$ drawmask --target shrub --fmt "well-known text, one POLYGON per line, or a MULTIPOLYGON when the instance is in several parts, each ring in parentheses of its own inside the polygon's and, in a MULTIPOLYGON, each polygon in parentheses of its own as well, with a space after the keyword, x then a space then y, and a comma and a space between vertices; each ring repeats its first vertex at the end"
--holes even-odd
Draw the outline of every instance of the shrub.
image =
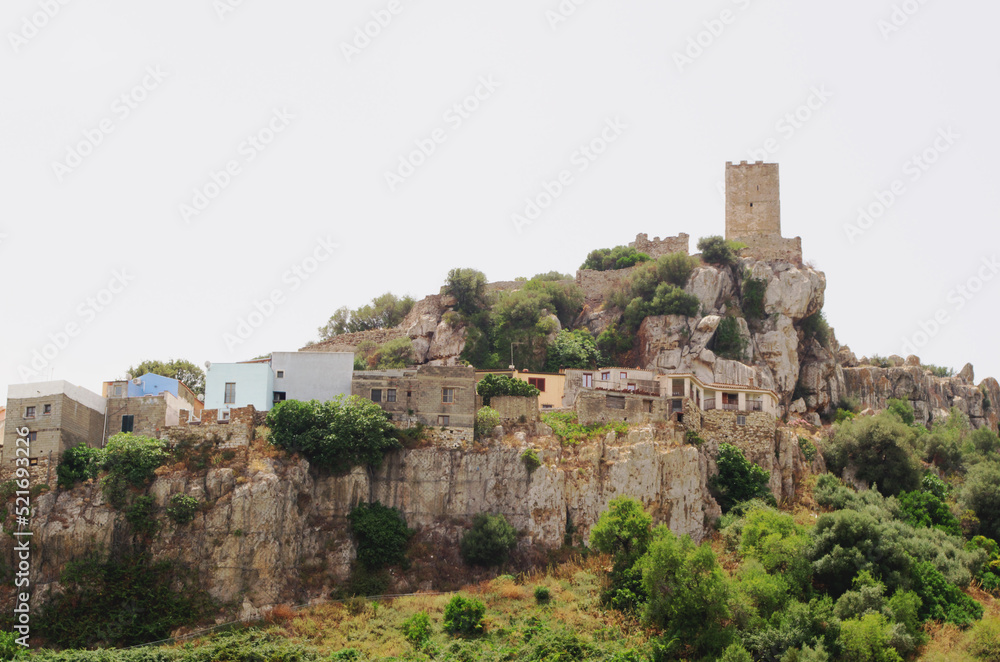
POLYGON ((696 264, 696 260, 681 252, 676 252, 661 257, 657 259, 656 264, 657 273, 661 281, 669 283, 679 288, 684 288, 690 278, 696 264))
POLYGON ((27 649, 16 643, 17 635, 13 632, 0 632, 0 659, 5 660, 13 660, 18 659, 27 655, 27 649))
POLYGON ((747 650, 739 643, 733 643, 727 647, 719 658, 719 662, 753 662, 753 659, 747 650))
POLYGON ((615 557, 624 557, 634 562, 645 553, 651 539, 652 518, 637 499, 627 496, 620 496, 610 501, 608 506, 590 530, 590 546, 600 552, 610 554, 615 557))
POLYGON ((387 507, 376 502, 371 504, 359 504, 350 512, 351 529, 357 544, 357 559, 367 570, 374 571, 390 565, 405 563, 405 553, 408 542, 413 533, 406 525, 405 520, 401 512, 396 509, 387 507))
POLYGON ((456 300, 455 310, 467 315, 473 315, 486 307, 486 290, 487 280, 485 274, 479 271, 468 268, 456 268, 449 271, 442 293, 453 296, 456 300))
POLYGON ((58 487, 69 490, 76 483, 96 478, 100 467, 103 462, 103 454, 100 449, 92 448, 81 442, 63 452, 57 469, 58 487))
POLYGON ((451 634, 476 635, 481 634, 484 630, 484 623, 485 607, 483 603, 477 600, 456 595, 446 605, 444 615, 444 630, 451 634))
POLYGON ((336 473, 342 473, 357 465, 379 466, 386 453, 400 447, 393 428, 382 409, 377 404, 359 396, 339 396, 323 404, 315 400, 306 402, 290 400, 277 403, 268 413, 266 420, 271 432, 271 443, 292 452, 300 452, 313 464, 336 473))
POLYGON ((537 452, 533 449, 528 448, 521 454, 521 458, 529 474, 529 475, 542 464, 537 452))
POLYGON ((939 366, 932 364, 921 364, 921 370, 930 371, 933 376, 945 378, 954 376, 955 372, 954 368, 939 366))
POLYGON ((769 487, 770 475, 766 470, 748 461, 741 450, 729 444, 721 443, 716 461, 719 473, 710 480, 710 487, 723 512, 727 512, 737 504, 751 499, 760 498, 772 504, 776 504, 769 487))
POLYGON ((550 412, 541 414, 543 422, 553 429, 553 434, 559 438, 561 443, 575 445, 585 440, 602 436, 613 431, 619 436, 626 434, 628 430, 628 424, 624 422, 595 423, 584 425, 578 423, 576 414, 572 412, 550 412))
POLYGON ((182 494, 176 494, 171 497, 170 502, 166 509, 168 515, 176 524, 186 524, 193 520, 194 514, 197 510, 199 506, 199 502, 197 498, 182 494))
POLYGON ((824 312, 821 310, 801 320, 800 326, 805 338, 811 338, 816 340, 819 344, 828 349, 830 348, 833 333, 825 316, 824 312))
POLYGON ((428 614, 424 611, 420 611, 402 622, 401 629, 406 639, 418 649, 424 647, 430 638, 432 631, 428 614))
POLYGON ((596 270, 600 271, 617 270, 631 267, 639 263, 651 260, 650 256, 631 247, 622 245, 609 249, 596 249, 590 252, 580 269, 585 270, 596 270))
POLYGON ((408 336, 391 340, 381 345, 370 354, 367 358, 368 369, 383 370, 404 368, 416 364, 416 356, 412 341, 408 336))
POLYGON ((597 347, 604 356, 609 357, 614 357, 628 352, 632 349, 633 341, 633 336, 620 330, 617 323, 612 323, 597 337, 597 347))
POLYGON ((499 413, 494 409, 488 406, 484 406, 479 409, 476 414, 475 431, 477 438, 480 438, 492 436, 495 428, 500 425, 501 420, 499 413))
POLYGON ((472 528, 465 533, 460 542, 460 549, 463 559, 470 564, 484 566, 494 566, 501 565, 506 562, 510 552, 516 544, 517 533, 502 514, 491 515, 484 513, 480 513, 474 516, 472 528))
POLYGON ((983 462, 972 467, 962 489, 959 494, 958 500, 962 508, 971 510, 979 520, 979 533, 995 540, 1000 540, 1000 489, 996 489, 1000 482, 1000 463, 994 462, 983 462))
POLYGON ((738 263, 737 249, 737 244, 726 240, 720 236, 701 237, 697 244, 698 250, 701 251, 701 257, 704 262, 724 266, 732 266, 738 263))
POLYGON ((991 616, 980 621, 972 627, 970 634, 969 652, 987 662, 1000 662, 1000 619, 996 616, 991 616))
POLYGON ((923 618, 949 622, 966 627, 982 617, 983 609, 981 605, 964 593, 956 586, 948 581, 940 571, 929 562, 923 561, 916 564, 913 569, 914 590, 922 602, 920 613, 923 618))
POLYGON ((835 474, 840 474, 848 464, 854 467, 858 478, 877 487, 880 492, 886 495, 896 494, 903 490, 913 490, 919 487, 921 475, 920 465, 915 456, 914 445, 917 433, 914 429, 906 425, 895 416, 884 413, 847 422, 837 426, 833 440, 825 447, 825 457, 829 470, 835 474))
POLYGON ((722 652, 731 641, 732 633, 728 626, 731 616, 729 601, 730 592, 725 575, 719 566, 709 544, 696 546, 687 535, 680 539, 664 525, 656 528, 647 554, 642 561, 643 584, 648 597, 644 617, 647 622, 665 631, 666 638, 677 637, 686 643, 698 657, 708 654, 722 652))
POLYGON ((766 317, 764 302, 764 298, 767 287, 767 282, 763 279, 749 277, 744 280, 742 290, 742 309, 745 316, 749 319, 762 319, 766 317))
POLYGON ((914 414, 914 410, 912 406, 908 401, 899 399, 889 399, 887 403, 887 410, 900 418, 905 425, 913 425, 915 419, 914 414))
POLYGON ((544 586, 539 585, 535 587, 534 592, 534 596, 537 602, 541 604, 550 602, 551 596, 549 588, 544 586))
POLYGON ((526 382, 506 375, 494 374, 487 374, 477 384, 476 389, 478 394, 482 397, 484 406, 489 406, 492 396, 525 396, 529 397, 538 395, 541 391, 526 382))
POLYGON ((891 625, 882 613, 868 613, 859 618, 844 621, 841 626, 840 643, 843 650, 843 659, 870 662, 903 662, 903 657, 890 645, 891 635, 891 625))
POLYGON ((798 443, 799 447, 803 454, 807 462, 812 462, 818 452, 814 443, 810 440, 803 437, 798 437, 798 443))
POLYGON ((600 357, 596 342, 592 334, 583 328, 572 331, 562 329, 548 346, 546 357, 546 370, 550 372, 556 372, 564 368, 596 368, 600 357))
POLYGON ((712 348, 717 355, 727 359, 741 361, 745 359, 748 342, 741 332, 740 326, 736 317, 725 317, 720 322, 715 333, 712 348))
POLYGON ((148 535, 153 533, 158 529, 158 524, 155 519, 155 503, 153 497, 149 496, 139 496, 127 510, 125 515, 126 519, 131 525, 134 532, 144 535, 148 535))
POLYGON ((928 492, 922 491, 909 492, 903 491, 897 496, 905 521, 914 526, 938 528, 951 535, 960 537, 962 533, 959 520, 952 513, 948 506, 938 497, 928 492))
POLYGON ((325 325, 319 328, 320 340, 327 340, 341 334, 358 332, 380 328, 391 328, 399 325, 412 308, 415 302, 413 298, 408 296, 400 298, 390 293, 386 293, 373 299, 371 303, 353 311, 347 307, 338 308, 325 325))
POLYGON ((162 441, 129 433, 119 433, 110 438, 102 453, 103 463, 102 468, 109 473, 102 479, 102 490, 109 503, 118 509, 125 505, 128 487, 140 488, 145 486, 153 477, 155 469, 160 466, 168 456, 162 441))

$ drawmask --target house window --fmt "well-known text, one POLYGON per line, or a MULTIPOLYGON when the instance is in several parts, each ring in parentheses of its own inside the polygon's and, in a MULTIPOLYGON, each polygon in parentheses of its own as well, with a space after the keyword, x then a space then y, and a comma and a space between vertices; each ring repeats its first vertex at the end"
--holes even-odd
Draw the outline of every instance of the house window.
POLYGON ((29 432, 28 436, 28 440, 29 444, 34 443, 37 439, 37 432, 29 432))
POLYGON ((627 373, 625 372, 620 372, 620 380, 626 380, 627 378, 627 373))
POLYGON ((36 406, 28 406, 25 410, 25 418, 35 418, 36 406))
POLYGON ((553 407, 553 405, 547 404, 543 404, 542 407, 542 409, 552 409, 553 407))
POLYGON ((134 415, 123 415, 121 423, 121 432, 126 433, 132 432, 134 428, 134 415))
POLYGON ((50 404, 44 404, 43 407, 43 415, 50 415, 52 412, 52 405, 50 404))
POLYGON ((528 378, 529 385, 536 387, 540 392, 545 392, 545 378, 528 378))
POLYGON ((455 395, 455 388, 442 388, 442 403, 453 403, 455 395))
POLYGON ((438 426, 448 426, 450 423, 450 416, 446 415, 438 415, 438 426))
POLYGON ((746 416, 742 415, 738 415, 736 418, 736 424, 741 426, 746 425, 746 416))
POLYGON ((114 397, 121 397, 123 392, 123 387, 120 385, 115 385, 113 391, 114 397))
POLYGON ((235 404, 236 400, 236 383, 225 383, 224 404, 235 404))
POLYGON ((606 407, 612 409, 618 409, 625 410, 625 396, 618 396, 606 395, 606 407))
POLYGON ((601 381, 606 381, 610 380, 610 372, 602 372, 601 377, 601 381))
POLYGON ((371 389, 371 399, 373 402, 380 403, 382 400, 382 389, 371 389))
POLYGON ((583 374, 583 388, 593 388, 593 374, 583 374))
POLYGON ((408 399, 412 397, 412 391, 407 391, 407 397, 408 399))
POLYGON ((626 390, 632 392, 636 391, 636 384, 634 383, 629 383, 627 386, 626 390))
POLYGON ((398 391, 395 389, 386 389, 386 402, 393 403, 397 401, 396 395, 398 391))
POLYGON ((723 409, 728 410, 738 410, 738 403, 739 399, 738 394, 722 393, 722 401, 723 409))
POLYGON ((276 371, 276 378, 280 378, 278 379, 284 378, 284 372, 283 370, 280 370, 276 371))
POLYGON ((221 420, 224 421, 229 421, 230 419, 230 412, 228 411, 223 411, 221 415, 221 420))
POLYGON ((275 391, 273 394, 273 403, 281 402, 286 400, 286 392, 282 392, 275 391))

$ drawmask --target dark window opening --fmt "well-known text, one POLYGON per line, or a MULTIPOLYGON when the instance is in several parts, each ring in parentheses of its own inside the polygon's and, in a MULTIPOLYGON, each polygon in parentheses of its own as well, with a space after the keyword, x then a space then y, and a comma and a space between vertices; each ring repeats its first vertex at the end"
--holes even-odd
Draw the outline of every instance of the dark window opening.
POLYGON ((624 396, 618 396, 606 395, 606 404, 607 408, 614 409, 619 409, 624 410, 626 405, 625 398, 624 396))
POLYGON ((371 389, 371 400, 376 403, 380 403, 382 400, 382 389, 371 389))
POLYGON ((535 387, 541 392, 545 392, 545 378, 528 378, 528 384, 535 387))
POLYGON ((286 400, 286 392, 282 392, 274 391, 273 394, 273 402, 276 403, 281 402, 286 400))
POLYGON ((134 415, 123 415, 121 423, 121 432, 126 433, 132 432, 134 428, 134 415))

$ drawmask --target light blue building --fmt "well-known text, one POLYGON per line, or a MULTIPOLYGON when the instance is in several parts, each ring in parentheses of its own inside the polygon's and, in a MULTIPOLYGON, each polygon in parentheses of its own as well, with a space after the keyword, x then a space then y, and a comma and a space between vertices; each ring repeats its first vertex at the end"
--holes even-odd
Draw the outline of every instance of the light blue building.
POLYGON ((220 418, 226 418, 230 409, 253 405, 257 410, 264 411, 269 410, 273 404, 274 382, 274 374, 271 368, 269 359, 240 363, 214 363, 209 365, 206 374, 205 409, 218 409, 220 418))
POLYGON ((179 381, 175 379, 151 373, 147 373, 139 377, 128 382, 128 397, 154 396, 159 395, 164 392, 168 392, 177 397, 181 397, 179 390, 179 381))

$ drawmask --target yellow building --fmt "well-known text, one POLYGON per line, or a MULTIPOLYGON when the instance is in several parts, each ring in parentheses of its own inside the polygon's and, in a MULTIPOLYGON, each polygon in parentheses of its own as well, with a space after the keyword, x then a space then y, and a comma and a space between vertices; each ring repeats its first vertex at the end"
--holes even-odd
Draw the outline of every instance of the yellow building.
POLYGON ((524 381, 539 389, 540 393, 538 397, 539 409, 544 410, 562 407, 565 382, 565 374, 559 373, 532 372, 525 370, 520 372, 509 370, 476 370, 476 382, 488 374, 501 374, 524 381))

